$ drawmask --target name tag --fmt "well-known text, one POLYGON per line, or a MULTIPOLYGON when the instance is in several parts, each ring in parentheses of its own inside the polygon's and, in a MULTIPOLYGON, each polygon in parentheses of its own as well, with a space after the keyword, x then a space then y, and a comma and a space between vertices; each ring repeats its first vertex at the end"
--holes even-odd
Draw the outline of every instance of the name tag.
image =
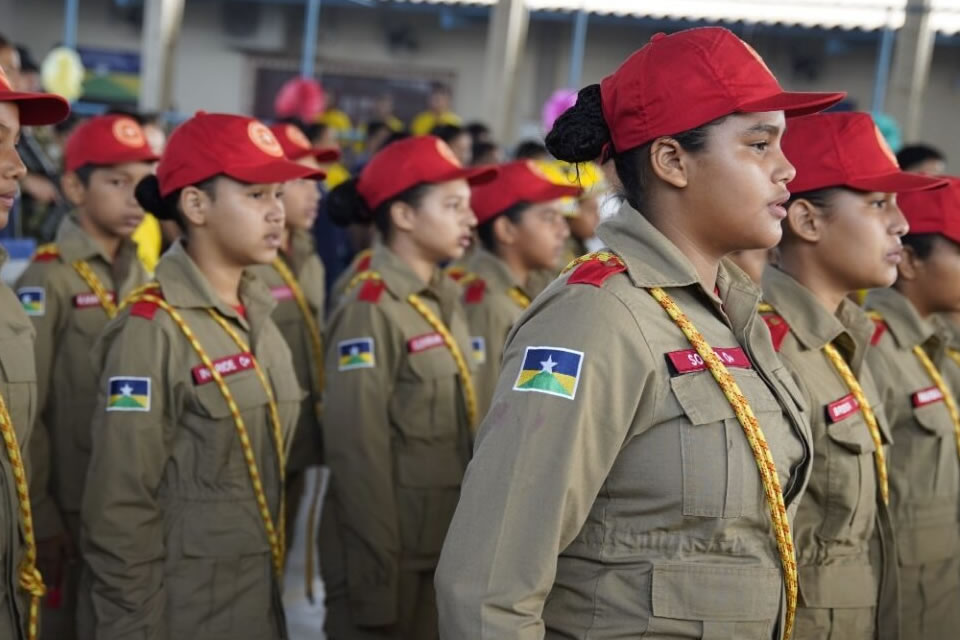
MULTIPOLYGON (((73 297, 73 306, 78 309, 82 309, 102 306, 100 300, 95 293, 90 292, 78 294, 73 297)), ((108 298, 111 302, 115 301, 115 292, 108 292, 108 298)))
POLYGON ((408 353, 412 354, 421 352, 444 345, 443 337, 438 333, 433 333, 425 334, 411 338, 407 343, 408 353))
POLYGON ((288 286, 282 286, 278 287, 271 288, 271 294, 274 300, 279 301, 283 301, 293 299, 294 297, 292 289, 288 286))
MULTIPOLYGON (((694 349, 666 353, 669 361, 678 374, 683 374, 705 370, 708 368, 704 360, 694 349)), ((742 348, 735 348, 717 348, 713 349, 718 358, 728 367, 748 369, 753 367, 742 348)))
POLYGON ((944 397, 942 393, 936 386, 920 390, 914 393, 911 398, 913 406, 916 408, 943 401, 944 397))
MULTIPOLYGON (((252 354, 247 352, 229 356, 213 361, 213 365, 215 369, 222 377, 226 377, 230 375, 254 368, 254 360, 252 354)), ((195 384, 200 385, 213 381, 213 374, 206 366, 201 364, 192 369, 192 374, 195 384)))
POLYGON ((858 412, 861 407, 852 393, 827 405, 827 414, 828 422, 832 424, 843 420, 858 412))

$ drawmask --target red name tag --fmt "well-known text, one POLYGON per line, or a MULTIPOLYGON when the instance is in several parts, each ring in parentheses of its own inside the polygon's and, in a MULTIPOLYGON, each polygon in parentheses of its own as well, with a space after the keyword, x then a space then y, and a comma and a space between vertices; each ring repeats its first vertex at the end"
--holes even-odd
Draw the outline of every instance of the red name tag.
MULTIPOLYGON (((102 307, 101 302, 94 292, 77 294, 73 298, 73 307, 80 309, 95 307, 102 307)), ((108 292, 108 299, 113 303, 115 299, 115 294, 112 292, 108 292)))
MULTIPOLYGON (((707 369, 707 365, 698 353, 693 349, 668 353, 667 357, 677 372, 683 374, 707 369)), ((741 347, 736 348, 714 348, 715 353, 723 364, 729 367, 748 369, 753 367, 741 347)))
POLYGON ((289 300, 294 298, 292 290, 289 286, 282 286, 278 287, 271 288, 271 293, 274 300, 279 301, 289 300))
POLYGON ((827 415, 829 423, 836 423, 841 421, 858 412, 861 407, 852 393, 842 398, 827 405, 827 415))
POLYGON ((408 353, 419 353, 437 347, 445 345, 441 334, 435 333, 424 334, 410 339, 407 343, 408 353))
POLYGON ((935 386, 915 392, 912 396, 912 405, 916 408, 943 401, 944 397, 941 391, 935 386))
MULTIPOLYGON (((222 377, 226 377, 230 375, 254 368, 254 361, 253 356, 248 352, 229 356, 213 361, 214 368, 222 377)), ((201 364, 192 369, 192 374, 195 384, 200 385, 210 382, 214 379, 210 370, 206 366, 201 364)))

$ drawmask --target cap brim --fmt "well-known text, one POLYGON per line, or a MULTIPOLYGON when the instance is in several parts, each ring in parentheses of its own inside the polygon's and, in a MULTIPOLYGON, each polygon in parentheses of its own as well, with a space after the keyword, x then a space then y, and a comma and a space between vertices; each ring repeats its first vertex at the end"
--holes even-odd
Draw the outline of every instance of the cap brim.
POLYGON ((949 180, 914 173, 898 171, 893 173, 848 181, 848 186, 862 191, 890 193, 903 193, 936 189, 947 185, 949 180))
POLYGON ((20 124, 29 126, 50 125, 63 121, 70 114, 70 104, 63 98, 53 94, 14 92, 0 92, 0 102, 13 102, 19 106, 20 118, 20 124))
POLYGON ((250 165, 227 168, 222 173, 232 178, 251 184, 259 184, 282 183, 297 179, 307 179, 322 180, 327 176, 323 170, 316 170, 288 160, 277 160, 256 165, 250 165))
POLYGON ((499 175, 500 171, 498 167, 492 166, 486 167, 478 167, 457 169, 436 179, 430 181, 437 183, 461 179, 465 179, 471 186, 486 184, 493 181, 499 175))
POLYGON ((782 92, 775 95, 742 105, 736 110, 745 113, 755 113, 771 111, 784 111, 786 117, 790 118, 818 113, 840 102, 847 96, 846 92, 829 93, 819 92, 782 92))
POLYGON ((325 163, 336 162, 341 158, 342 154, 340 150, 332 147, 326 148, 315 148, 310 152, 316 161, 320 163, 325 163))

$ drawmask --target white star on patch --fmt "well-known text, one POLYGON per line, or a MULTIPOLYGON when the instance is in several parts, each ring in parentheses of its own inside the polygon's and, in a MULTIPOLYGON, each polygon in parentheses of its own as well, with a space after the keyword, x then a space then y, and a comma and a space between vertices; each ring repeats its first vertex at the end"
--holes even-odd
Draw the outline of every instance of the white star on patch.
POLYGON ((548 361, 541 361, 541 366, 543 372, 551 373, 552 375, 554 368, 559 364, 552 360, 552 356, 548 356, 548 361))
POLYGON ((120 390, 123 395, 128 397, 132 395, 133 388, 129 385, 124 385, 120 390))

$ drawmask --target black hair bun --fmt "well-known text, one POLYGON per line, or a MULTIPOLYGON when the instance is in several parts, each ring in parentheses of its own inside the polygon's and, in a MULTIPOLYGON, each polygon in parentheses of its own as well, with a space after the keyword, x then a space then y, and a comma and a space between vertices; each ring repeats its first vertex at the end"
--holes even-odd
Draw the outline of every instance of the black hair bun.
POLYGON ((611 142, 610 132, 603 116, 600 84, 594 84, 583 88, 579 91, 576 104, 563 113, 555 122, 545 141, 548 151, 557 159, 569 162, 586 162, 595 160, 600 157, 605 146, 611 142))
POLYGON ((159 183, 158 179, 156 175, 151 174, 142 179, 135 188, 135 197, 142 208, 147 212, 152 214, 159 219, 168 220, 177 220, 177 212, 161 195, 159 183))
POLYGON ((326 196, 326 209, 331 221, 337 226, 346 227, 353 224, 368 225, 372 223, 374 218, 374 212, 369 208, 357 189, 357 179, 353 178, 337 186, 326 196))

